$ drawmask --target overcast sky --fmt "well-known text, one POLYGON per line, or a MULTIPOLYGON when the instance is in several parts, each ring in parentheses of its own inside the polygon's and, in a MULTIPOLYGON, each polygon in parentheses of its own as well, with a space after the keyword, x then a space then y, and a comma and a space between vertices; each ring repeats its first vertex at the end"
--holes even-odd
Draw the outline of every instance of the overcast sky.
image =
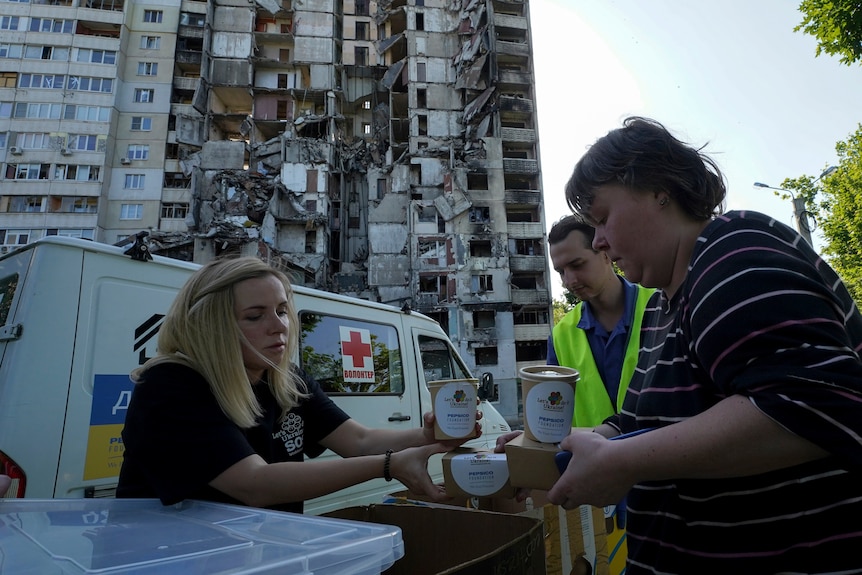
MULTIPOLYGON (((682 139, 697 146, 707 144, 706 151, 718 162, 728 181, 728 208, 760 210, 792 225, 792 205, 766 189, 752 187, 755 180, 777 187, 786 178, 806 174, 816 177, 828 166, 837 163, 835 144, 855 132, 862 120, 862 65, 842 66, 837 57, 815 56, 816 40, 792 29, 803 20, 796 0, 530 0, 540 145, 547 226, 568 211, 561 191, 574 165, 589 144, 619 125, 627 115, 644 115, 660 121, 682 139)), ((555 298, 563 293, 558 277, 552 277, 555 298)))

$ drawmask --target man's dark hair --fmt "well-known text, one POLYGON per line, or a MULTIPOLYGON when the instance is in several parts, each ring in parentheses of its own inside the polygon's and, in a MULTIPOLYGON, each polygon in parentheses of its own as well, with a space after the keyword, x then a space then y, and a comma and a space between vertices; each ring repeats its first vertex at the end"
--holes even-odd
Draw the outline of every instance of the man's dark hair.
POLYGON ((585 247, 592 249, 592 243, 595 236, 595 228, 589 224, 581 217, 575 214, 571 214, 563 217, 552 225, 548 235, 548 241, 549 245, 554 245, 563 241, 568 237, 570 233, 577 231, 582 233, 585 239, 585 247))

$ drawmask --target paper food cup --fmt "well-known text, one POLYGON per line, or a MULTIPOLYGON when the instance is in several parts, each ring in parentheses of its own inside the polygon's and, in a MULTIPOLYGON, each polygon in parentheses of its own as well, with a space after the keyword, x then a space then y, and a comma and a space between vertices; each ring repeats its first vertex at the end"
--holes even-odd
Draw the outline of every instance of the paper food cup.
POLYGON ((451 379, 432 381, 428 383, 432 398, 433 409, 435 416, 435 438, 439 440, 469 438, 476 437, 475 429, 477 405, 478 379, 451 379))
POLYGON ((521 384, 524 412, 524 431, 527 438, 544 443, 557 443, 567 436, 571 430, 574 410, 575 387, 580 375, 576 369, 561 366, 545 365, 524 367, 520 371, 521 384))

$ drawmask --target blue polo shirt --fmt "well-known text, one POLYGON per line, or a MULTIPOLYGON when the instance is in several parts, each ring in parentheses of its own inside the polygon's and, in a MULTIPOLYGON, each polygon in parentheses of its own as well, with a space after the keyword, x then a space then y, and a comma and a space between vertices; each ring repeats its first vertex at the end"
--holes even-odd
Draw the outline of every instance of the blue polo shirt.
MULTIPOLYGON (((632 322, 638 291, 636 286, 621 276, 617 276, 623 285, 625 301, 624 313, 612 331, 608 332, 595 318, 588 302, 582 302, 581 318, 577 327, 585 331, 595 363, 616 411, 620 408, 616 404, 616 400, 629 333, 632 322)), ((547 364, 552 365, 559 365, 553 343, 553 334, 548 339, 547 364)))

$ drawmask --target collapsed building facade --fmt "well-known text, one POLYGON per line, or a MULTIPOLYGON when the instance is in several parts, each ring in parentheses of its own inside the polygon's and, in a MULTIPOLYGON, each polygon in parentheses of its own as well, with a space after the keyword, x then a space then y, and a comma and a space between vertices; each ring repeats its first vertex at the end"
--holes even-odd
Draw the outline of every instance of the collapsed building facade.
MULTIPOLYGON (((258 254, 287 271, 295 283, 387 303, 427 314, 441 323, 474 373, 491 373, 496 384, 498 410, 514 422, 519 421, 517 369, 544 362, 552 314, 543 207, 528 2, 512 0, 269 0, 164 1, 156 5, 135 1, 98 3, 114 20, 118 50, 117 85, 134 95, 131 103, 115 104, 117 121, 109 123, 101 145, 104 167, 92 187, 98 206, 92 240, 110 242, 144 229, 151 253, 201 262, 226 253, 258 254), (129 191, 129 175, 149 174, 162 185, 129 191), (160 60, 168 76, 139 77, 160 60), (142 118, 150 118, 151 130, 135 131, 142 118), (147 116, 141 116, 141 106, 153 104, 147 116)), ((94 2, 58 1, 93 20, 94 2)))

